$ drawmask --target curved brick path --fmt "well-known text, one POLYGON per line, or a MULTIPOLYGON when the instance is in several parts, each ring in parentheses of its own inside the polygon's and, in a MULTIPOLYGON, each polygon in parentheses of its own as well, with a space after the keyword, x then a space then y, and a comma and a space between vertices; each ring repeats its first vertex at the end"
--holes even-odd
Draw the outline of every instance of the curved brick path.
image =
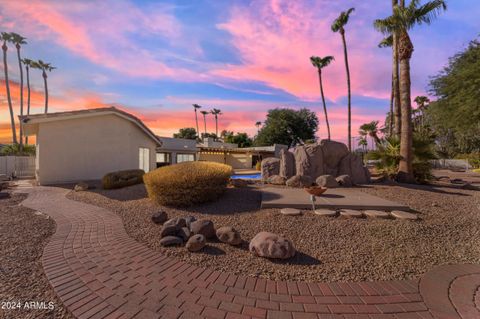
POLYGON ((57 222, 57 230, 44 250, 43 265, 47 276, 55 291, 68 309, 78 318, 153 318, 329 318, 480 318, 480 265, 441 266, 428 273, 420 280, 347 283, 312 283, 275 281, 232 275, 193 266, 153 251, 129 237, 124 230, 121 219, 115 214, 102 208, 66 199, 66 190, 57 188, 37 187, 20 190, 30 192, 23 205, 50 215, 57 222))

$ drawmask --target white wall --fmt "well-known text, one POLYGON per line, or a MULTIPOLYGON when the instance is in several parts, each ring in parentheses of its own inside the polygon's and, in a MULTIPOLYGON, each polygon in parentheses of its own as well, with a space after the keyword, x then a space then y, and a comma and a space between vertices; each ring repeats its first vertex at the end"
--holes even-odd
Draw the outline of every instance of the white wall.
POLYGON ((139 147, 150 148, 150 171, 156 168, 156 143, 149 137, 135 124, 116 115, 111 114, 99 116, 40 123, 37 135, 37 144, 41 147, 37 148, 38 167, 37 176, 39 184, 47 184, 100 179, 107 173, 113 171, 139 168, 139 147))

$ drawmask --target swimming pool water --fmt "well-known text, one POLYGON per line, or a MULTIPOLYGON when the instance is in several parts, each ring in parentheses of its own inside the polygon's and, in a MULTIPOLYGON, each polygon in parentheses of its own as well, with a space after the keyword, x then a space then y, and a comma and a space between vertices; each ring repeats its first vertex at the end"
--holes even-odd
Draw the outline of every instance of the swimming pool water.
POLYGON ((261 173, 255 173, 257 174, 252 174, 236 175, 232 175, 231 178, 234 179, 261 179, 261 173))

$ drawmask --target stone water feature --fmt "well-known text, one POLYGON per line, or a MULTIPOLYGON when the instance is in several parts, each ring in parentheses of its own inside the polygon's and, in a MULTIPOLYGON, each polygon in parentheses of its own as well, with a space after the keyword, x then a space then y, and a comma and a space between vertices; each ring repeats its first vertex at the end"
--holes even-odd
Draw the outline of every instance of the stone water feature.
POLYGON ((307 187, 315 184, 332 188, 339 186, 351 186, 351 184, 366 184, 370 182, 370 175, 367 168, 363 164, 362 158, 355 154, 349 152, 346 145, 335 141, 323 140, 318 143, 299 146, 295 147, 292 151, 281 150, 280 158, 267 158, 262 161, 261 166, 262 180, 267 183, 297 187, 307 187))

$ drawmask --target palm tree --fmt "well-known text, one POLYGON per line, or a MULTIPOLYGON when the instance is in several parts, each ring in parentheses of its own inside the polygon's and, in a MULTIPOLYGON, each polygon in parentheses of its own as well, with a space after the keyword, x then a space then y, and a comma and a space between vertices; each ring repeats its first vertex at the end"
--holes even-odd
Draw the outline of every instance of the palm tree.
POLYGON ((323 88, 322 77, 322 69, 326 67, 334 60, 334 56, 327 56, 323 58, 315 56, 311 56, 310 60, 313 66, 317 68, 318 72, 320 89, 323 106, 325 117, 328 135, 328 140, 332 139, 331 138, 330 129, 326 105, 323 88))
POLYGON ((218 116, 222 114, 220 109, 217 109, 213 108, 210 113, 213 115, 214 115, 215 119, 216 131, 215 135, 218 136, 218 116))
POLYGON ((197 134, 200 135, 199 131, 198 118, 197 113, 197 109, 200 109, 201 107, 201 106, 197 104, 193 104, 194 109, 195 113, 195 117, 196 125, 197 134))
POLYGON ((362 136, 370 136, 373 140, 376 146, 378 146, 381 142, 380 138, 378 136, 378 121, 372 121, 372 122, 361 125, 360 128, 359 134, 362 136))
POLYGON ((42 76, 44 80, 45 98, 45 108, 44 113, 47 114, 48 112, 48 94, 47 75, 47 71, 50 72, 56 68, 52 66, 51 65, 50 63, 46 63, 41 60, 37 60, 39 61, 35 63, 35 68, 42 70, 42 76))
MULTIPOLYGON (((393 59, 392 79, 391 86, 390 108, 390 112, 388 130, 388 135, 392 137, 394 126, 394 118, 393 114, 397 115, 396 114, 397 109, 400 110, 399 105, 395 103, 395 97, 399 97, 395 87, 398 85, 398 78, 396 72, 398 68, 398 64, 396 61, 395 53, 393 59), (395 105, 395 114, 394 111, 394 103, 395 105)), ((395 52, 393 48, 394 39, 393 35, 389 35, 389 36, 383 39, 377 46, 381 48, 392 47, 392 51, 395 52)))
POLYGON ((203 116, 204 120, 204 132, 205 136, 207 134, 206 123, 206 115, 210 113, 207 111, 202 111, 200 112, 203 116))
POLYGON ((260 128, 262 124, 262 122, 261 121, 257 121, 255 124, 255 125, 257 128, 257 136, 259 134, 260 128))
POLYGON ((4 72, 5 76, 5 80, 7 99, 9 107, 12 135, 12 140, 13 144, 17 144, 16 129, 14 117, 13 107, 12 104, 10 91, 8 74, 7 55, 7 49, 8 51, 7 42, 11 42, 11 34, 6 32, 1 32, 0 40, 3 41, 2 49, 3 53, 4 72))
MULTIPOLYGON (((23 58, 22 61, 23 65, 25 65, 26 72, 27 88, 27 115, 30 115, 30 110, 31 92, 30 87, 29 72, 30 68, 33 68, 35 63, 34 61, 27 58, 23 58)), ((26 136, 25 139, 25 144, 28 144, 28 136, 26 136)))
POLYGON ((366 153, 366 149, 368 145, 368 144, 367 140, 365 136, 361 136, 359 139, 358 144, 358 146, 362 147, 364 153, 365 151, 366 153))
MULTIPOLYGON (((20 115, 23 116, 23 70, 21 57, 20 53, 21 45, 26 44, 26 38, 16 33, 11 32, 10 35, 11 37, 10 42, 14 44, 17 50, 17 56, 19 68, 20 76, 20 115)), ((23 147, 23 129, 21 123, 20 124, 20 131, 19 133, 20 151, 23 147)))
POLYGON ((418 24, 430 24, 435 17, 443 10, 446 10, 446 4, 444 0, 435 0, 428 2, 423 5, 419 5, 419 0, 412 0, 408 6, 395 6, 392 16, 374 22, 375 28, 386 35, 393 34, 398 35, 398 53, 400 73, 400 82, 401 112, 402 116, 401 123, 400 154, 401 157, 399 165, 397 177, 398 181, 410 183, 416 182, 413 175, 413 138, 411 118, 411 89, 410 60, 413 53, 414 47, 409 36, 408 31, 418 24))
POLYGON ((351 152, 351 90, 350 73, 348 61, 348 57, 346 41, 345 36, 345 31, 344 27, 348 22, 350 14, 356 9, 351 8, 346 11, 342 12, 339 16, 333 23, 331 26, 332 32, 339 32, 342 38, 344 53, 345 64, 347 77, 348 95, 348 148, 351 152))
POLYGON ((418 124, 423 128, 424 126, 424 124, 425 110, 430 102, 430 100, 428 97, 424 96, 417 96, 414 100, 414 101, 417 105, 417 109, 413 111, 415 112, 416 111, 420 120, 418 124))

